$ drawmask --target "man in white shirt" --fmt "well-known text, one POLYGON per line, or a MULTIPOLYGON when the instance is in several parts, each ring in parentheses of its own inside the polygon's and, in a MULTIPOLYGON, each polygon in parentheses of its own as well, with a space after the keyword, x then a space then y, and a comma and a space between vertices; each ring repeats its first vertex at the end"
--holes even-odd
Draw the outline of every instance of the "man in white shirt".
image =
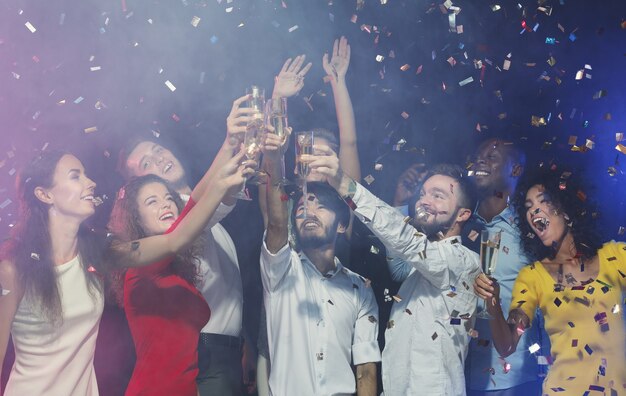
MULTIPOLYGON (((243 290, 235 246, 229 234, 219 222, 231 212, 236 202, 234 197, 225 197, 207 226, 203 235, 204 250, 199 262, 200 281, 198 288, 208 303, 211 310, 211 318, 201 331, 198 350, 198 360, 199 374, 197 379, 200 396, 224 396, 241 394, 242 374, 242 330, 243 290)), ((168 181, 179 193, 184 201, 188 201, 191 188, 186 179, 186 172, 179 160, 172 152, 155 141, 146 139, 130 140, 120 153, 118 170, 127 179, 148 174, 154 174, 168 181)), ((242 125, 249 110, 238 107, 248 98, 245 96, 235 101, 227 122, 227 136, 214 161, 226 161, 231 158, 239 142, 235 135, 244 131, 242 125)))
POLYGON ((463 175, 461 168, 449 165, 443 165, 433 169, 425 179, 420 189, 415 219, 405 217, 397 210, 376 197, 341 171, 336 155, 327 147, 315 146, 316 156, 303 156, 303 161, 309 162, 310 171, 325 174, 330 184, 335 188, 353 210, 355 214, 386 246, 389 254, 404 260, 398 264, 407 267, 398 270, 406 275, 395 301, 385 335, 385 347, 382 358, 383 389, 386 396, 425 395, 465 395, 464 364, 477 301, 471 288, 472 281, 480 271, 478 255, 462 245, 460 235, 461 227, 470 217, 475 203, 469 182, 463 175), (410 223, 414 223, 422 232, 418 232, 410 223))
POLYGON ((293 250, 288 242, 288 220, 287 198, 281 187, 275 187, 274 183, 280 175, 280 161, 276 152, 266 152, 265 163, 270 177, 267 190, 268 223, 261 254, 261 274, 264 291, 271 370, 269 381, 270 393, 275 396, 292 395, 304 396, 335 395, 376 395, 376 362, 380 361, 380 350, 377 342, 378 324, 378 309, 374 295, 368 281, 344 267, 335 256, 335 247, 338 236, 345 232, 349 219, 349 210, 330 186, 321 182, 309 182, 307 196, 298 195, 291 214, 295 234, 300 251, 293 250), (352 366, 356 366, 356 381, 352 366))

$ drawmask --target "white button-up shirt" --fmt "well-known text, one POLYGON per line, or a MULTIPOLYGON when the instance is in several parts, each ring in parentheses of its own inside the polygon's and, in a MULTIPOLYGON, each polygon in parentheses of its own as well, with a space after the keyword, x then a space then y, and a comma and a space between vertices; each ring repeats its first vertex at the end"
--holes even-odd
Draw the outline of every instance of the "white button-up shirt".
POLYGON ((385 335, 385 348, 382 355, 382 376, 385 396, 426 395, 465 395, 464 366, 469 340, 468 332, 472 328, 477 299, 473 292, 472 285, 480 270, 478 255, 462 245, 460 236, 451 237, 440 241, 432 242, 404 221, 404 216, 397 210, 377 198, 358 184, 353 200, 356 205, 355 215, 385 244, 389 255, 401 258, 405 263, 396 263, 406 268, 396 270, 408 274, 396 296, 385 335))
MULTIPOLYGON (((209 305, 211 312, 210 319, 201 331, 203 333, 222 334, 236 337, 240 336, 242 325, 243 301, 243 290, 236 250, 233 242, 229 234, 219 222, 231 212, 234 206, 227 206, 221 202, 206 227, 203 235, 204 241, 204 249, 202 255, 199 259, 198 271, 200 279, 198 288, 209 305)), ((186 202, 190 199, 188 195, 181 194, 181 198, 186 202)))
POLYGON ((267 320, 268 341, 271 366, 269 384, 272 396, 296 395, 300 396, 349 395, 356 393, 356 382, 351 366, 380 361, 380 350, 377 342, 378 326, 378 309, 372 289, 365 279, 345 268, 335 259, 336 267, 334 271, 322 275, 305 255, 294 252, 287 244, 275 254, 270 254, 264 242, 261 254, 261 271, 267 320))

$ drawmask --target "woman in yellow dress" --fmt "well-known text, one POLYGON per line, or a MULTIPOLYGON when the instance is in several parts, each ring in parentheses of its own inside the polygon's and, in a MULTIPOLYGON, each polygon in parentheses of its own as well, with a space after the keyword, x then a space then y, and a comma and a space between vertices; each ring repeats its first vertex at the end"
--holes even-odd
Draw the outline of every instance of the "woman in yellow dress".
POLYGON ((545 328, 550 338, 553 363, 543 384, 543 395, 605 395, 626 394, 626 334, 624 322, 624 292, 626 288, 626 244, 613 242, 602 244, 595 228, 595 213, 591 208, 584 191, 569 172, 541 170, 521 183, 513 203, 517 212, 524 250, 536 261, 521 270, 515 282, 508 319, 505 319, 499 300, 499 288, 497 280, 480 273, 473 287, 477 295, 486 300, 489 313, 494 318, 490 322, 494 345, 503 358, 514 352, 521 334, 532 325, 535 311, 539 307, 545 319, 545 328))

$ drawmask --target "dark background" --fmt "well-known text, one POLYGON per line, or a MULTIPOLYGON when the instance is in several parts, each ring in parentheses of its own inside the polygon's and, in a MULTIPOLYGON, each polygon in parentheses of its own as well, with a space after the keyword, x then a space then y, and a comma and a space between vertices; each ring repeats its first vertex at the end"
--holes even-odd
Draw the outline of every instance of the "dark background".
MULTIPOLYGON (((391 200, 398 174, 412 162, 456 162, 465 165, 477 142, 496 134, 522 145, 530 156, 530 166, 541 162, 567 164, 584 173, 589 183, 588 193, 599 205, 601 229, 606 239, 625 239, 618 229, 626 224, 624 155, 615 150, 617 132, 626 132, 626 76, 626 4, 623 0, 455 1, 460 10, 455 23, 464 27, 461 34, 449 32, 448 16, 441 11, 440 2, 416 0, 360 1, 327 0, 255 1, 204 1, 0 0, 0 238, 7 237, 17 211, 13 186, 16 170, 44 147, 67 149, 81 156, 91 177, 98 183, 97 193, 108 197, 92 221, 96 227, 104 225, 120 181, 114 170, 119 145, 133 134, 156 136, 174 149, 190 171, 193 183, 209 165, 225 136, 225 119, 233 102, 250 84, 262 85, 270 95, 274 78, 285 59, 303 53, 314 65, 300 94, 289 101, 289 121, 296 130, 320 126, 337 130, 330 86, 323 83, 322 54, 332 49, 333 38, 347 36, 353 51, 347 80, 355 108, 363 174, 376 178, 369 187, 384 199, 391 200), (571 152, 570 135, 583 147, 588 138, 595 146, 585 152, 571 152), (591 78, 575 79, 576 72, 588 64, 591 78), (544 117, 548 125, 532 127, 531 116, 544 117), (402 138, 407 142, 398 152, 392 148, 402 138), (172 93, 164 84, 167 79, 178 88, 172 93), (37 28, 33 34, 24 26, 27 21, 37 28), (471 76, 474 81, 462 87, 459 82, 471 76), (201 19, 196 28, 190 23, 195 15, 201 19), (509 53, 511 69, 502 70, 509 53), (475 68, 475 60, 483 62, 484 70, 475 68), (373 170, 376 162, 383 164, 382 171, 373 170), (546 37, 556 39, 556 44, 546 44, 546 37), (85 133, 89 127, 97 127, 97 132, 85 133), (550 7, 550 15, 537 7, 550 7)), ((246 314, 254 325, 258 317, 256 306, 261 297, 257 266, 262 225, 255 202, 240 202, 224 223, 237 243, 248 302, 246 314)))

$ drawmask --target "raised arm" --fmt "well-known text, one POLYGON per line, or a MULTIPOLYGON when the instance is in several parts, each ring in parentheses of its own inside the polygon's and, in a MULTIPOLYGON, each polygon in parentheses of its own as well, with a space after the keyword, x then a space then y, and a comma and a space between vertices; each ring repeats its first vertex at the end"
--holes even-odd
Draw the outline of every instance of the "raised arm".
POLYGON ((356 374, 357 392, 357 396, 376 396, 377 392, 376 367, 376 363, 372 362, 361 364, 356 366, 356 374))
POLYGON ((384 244, 391 256, 399 258, 409 263, 436 287, 446 288, 450 286, 450 274, 445 250, 439 248, 438 243, 428 241, 426 235, 418 232, 409 224, 405 221, 405 217, 397 210, 376 197, 342 171, 337 157, 331 149, 325 146, 314 145, 314 151, 320 155, 303 156, 302 160, 308 162, 312 172, 318 172, 327 177, 329 184, 334 187, 345 200, 352 201, 352 208, 355 214, 384 244))
POLYGON ((339 130, 339 158, 342 169, 351 177, 356 181, 360 181, 361 177, 361 171, 358 153, 356 127, 354 113, 352 104, 345 78, 350 62, 350 47, 346 38, 342 36, 339 40, 335 40, 333 47, 333 52, 330 61, 328 54, 324 54, 322 64, 332 88, 339 130))
MULTIPOLYGON (((245 131, 245 124, 253 118, 250 116, 255 110, 240 106, 248 99, 249 95, 244 95, 234 101, 229 115, 226 120, 227 128, 227 132, 226 137, 209 170, 203 177, 194 189, 196 197, 201 197, 209 184, 216 171, 219 171, 233 156, 243 139, 245 131)), ((226 195, 223 200, 226 205, 231 206, 235 204, 236 198, 230 195, 226 195)))
POLYGON ((165 234, 152 236, 133 241, 117 243, 112 247, 117 261, 122 265, 130 267, 149 265, 176 254, 195 240, 204 228, 217 208, 220 202, 226 195, 233 194, 240 189, 246 177, 254 173, 250 167, 255 164, 250 160, 244 165, 239 164, 243 157, 242 151, 227 161, 220 171, 215 171, 215 177, 210 180, 202 196, 198 198, 196 189, 192 193, 192 201, 197 202, 185 216, 182 212, 177 221, 177 226, 170 232, 165 234))
MULTIPOLYGON (((299 55, 293 60, 290 58, 286 60, 277 76, 275 77, 275 81, 272 98, 288 98, 298 94, 304 86, 304 79, 313 64, 309 63, 303 67, 306 55, 299 55)), ((268 225, 267 194, 266 189, 269 184, 261 184, 259 187, 259 203, 265 229, 268 225)), ((266 170, 265 157, 264 155, 262 166, 266 170)), ((284 145, 289 141, 285 140, 284 145)))
POLYGON ((268 216, 267 223, 265 241, 268 251, 273 254, 276 253, 287 244, 288 238, 288 212, 286 195, 282 186, 276 185, 276 181, 280 178, 281 168, 281 154, 282 140, 276 135, 272 134, 268 134, 264 146, 264 154, 265 168, 268 174, 268 181, 266 189, 266 198, 268 216))
POLYGON ((518 343, 524 331, 530 327, 531 320, 527 314, 520 308, 515 308, 510 311, 508 319, 505 319, 502 309, 499 296, 500 292, 500 287, 495 279, 491 279, 482 272, 476 279, 474 285, 474 290, 476 295, 484 300, 488 313, 494 318, 489 321, 494 346, 498 352, 502 357, 506 357, 512 354, 517 348, 518 343))
POLYGON ((8 261, 0 261, 0 351, 0 372, 2 372, 3 365, 13 320, 18 307, 23 295, 23 291, 19 283, 17 270, 14 264, 8 261))

